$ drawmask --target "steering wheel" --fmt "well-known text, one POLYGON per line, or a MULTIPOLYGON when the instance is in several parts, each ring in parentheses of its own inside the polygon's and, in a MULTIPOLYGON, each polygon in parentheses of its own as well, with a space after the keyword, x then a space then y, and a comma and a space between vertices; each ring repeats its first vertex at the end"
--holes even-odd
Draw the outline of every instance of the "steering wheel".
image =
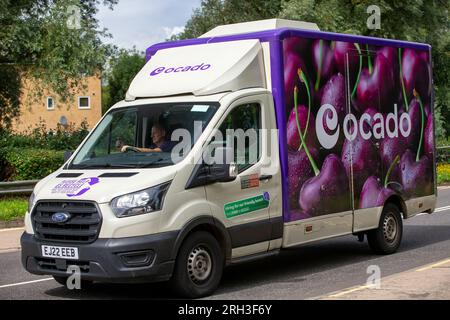
POLYGON ((127 152, 131 151, 136 153, 140 152, 137 148, 130 146, 128 146, 125 151, 126 152, 127 152))

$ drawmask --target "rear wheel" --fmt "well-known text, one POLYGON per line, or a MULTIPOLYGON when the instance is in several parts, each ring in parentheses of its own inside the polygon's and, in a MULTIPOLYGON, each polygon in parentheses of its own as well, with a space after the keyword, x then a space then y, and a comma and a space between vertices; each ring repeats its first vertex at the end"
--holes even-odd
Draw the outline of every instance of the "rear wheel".
POLYGON ((209 232, 200 231, 193 234, 187 238, 181 247, 178 254, 173 275, 170 281, 171 285, 175 292, 184 297, 191 298, 196 298, 206 296, 212 294, 218 286, 223 272, 224 258, 222 251, 218 242, 209 232))
POLYGON ((403 229, 402 219, 400 211, 398 207, 391 203, 387 203, 383 209, 380 219, 380 223, 377 229, 369 231, 367 235, 369 245, 374 252, 378 254, 391 254, 397 251, 400 245, 402 237, 403 229))

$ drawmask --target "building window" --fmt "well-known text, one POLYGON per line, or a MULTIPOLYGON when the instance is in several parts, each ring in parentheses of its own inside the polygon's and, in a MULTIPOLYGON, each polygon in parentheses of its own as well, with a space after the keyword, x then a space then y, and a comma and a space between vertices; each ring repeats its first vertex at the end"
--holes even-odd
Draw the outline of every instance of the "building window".
POLYGON ((47 101, 46 106, 47 104, 47 110, 54 110, 54 101, 53 97, 47 97, 47 101))
POLYGON ((78 97, 78 108, 81 109, 90 109, 90 97, 88 96, 81 96, 83 97, 78 97))

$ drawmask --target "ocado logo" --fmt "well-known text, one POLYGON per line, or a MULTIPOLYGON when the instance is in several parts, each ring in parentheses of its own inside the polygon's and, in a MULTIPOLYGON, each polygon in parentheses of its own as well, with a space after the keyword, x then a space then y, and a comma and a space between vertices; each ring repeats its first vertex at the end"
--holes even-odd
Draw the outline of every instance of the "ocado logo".
MULTIPOLYGON (((398 119, 397 105, 394 103, 394 113, 388 113, 385 119, 382 113, 377 113, 372 117, 367 113, 362 114, 359 121, 354 114, 348 114, 344 117, 343 124, 343 130, 345 138, 350 141, 354 140, 359 132, 363 139, 368 140, 373 137, 376 139, 383 139, 386 133, 388 137, 395 138, 399 136, 399 132, 404 137, 409 137, 411 130, 411 120, 408 113, 403 113, 398 119), (350 133, 350 128, 354 129, 350 133), (364 126, 365 121, 368 125, 364 126), (371 119, 373 121, 371 126, 371 119)), ((332 149, 336 144, 339 138, 340 132, 340 126, 338 123, 338 116, 335 108, 330 104, 323 104, 320 108, 317 114, 315 125, 316 129, 316 134, 320 144, 327 149, 332 149), (328 131, 323 127, 325 122, 328 131)))
POLYGON ((203 71, 208 69, 212 66, 210 64, 206 64, 202 63, 198 65, 191 66, 169 67, 169 68, 161 66, 162 67, 158 67, 151 72, 150 71, 150 76, 155 76, 162 73, 174 73, 192 71, 203 71))

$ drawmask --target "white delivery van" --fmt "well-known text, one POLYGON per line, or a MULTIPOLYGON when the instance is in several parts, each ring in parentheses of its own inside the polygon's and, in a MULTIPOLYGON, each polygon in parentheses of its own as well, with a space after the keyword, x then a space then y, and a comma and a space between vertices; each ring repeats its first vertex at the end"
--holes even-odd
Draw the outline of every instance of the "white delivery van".
POLYGON ((184 297, 198 297, 211 294, 219 284, 225 266, 278 253, 281 249, 336 236, 355 234, 362 240, 366 234, 370 246, 376 253, 387 254, 397 251, 402 237, 402 221, 421 212, 434 212, 436 193, 431 60, 431 47, 424 44, 331 33, 319 31, 315 24, 274 19, 218 27, 196 39, 156 44, 147 50, 147 62, 131 83, 125 99, 112 107, 60 169, 40 181, 34 189, 25 219, 26 229, 21 239, 23 265, 30 273, 52 275, 59 283, 65 283, 69 266, 78 266, 83 280, 109 282, 145 282, 169 280, 184 297))

